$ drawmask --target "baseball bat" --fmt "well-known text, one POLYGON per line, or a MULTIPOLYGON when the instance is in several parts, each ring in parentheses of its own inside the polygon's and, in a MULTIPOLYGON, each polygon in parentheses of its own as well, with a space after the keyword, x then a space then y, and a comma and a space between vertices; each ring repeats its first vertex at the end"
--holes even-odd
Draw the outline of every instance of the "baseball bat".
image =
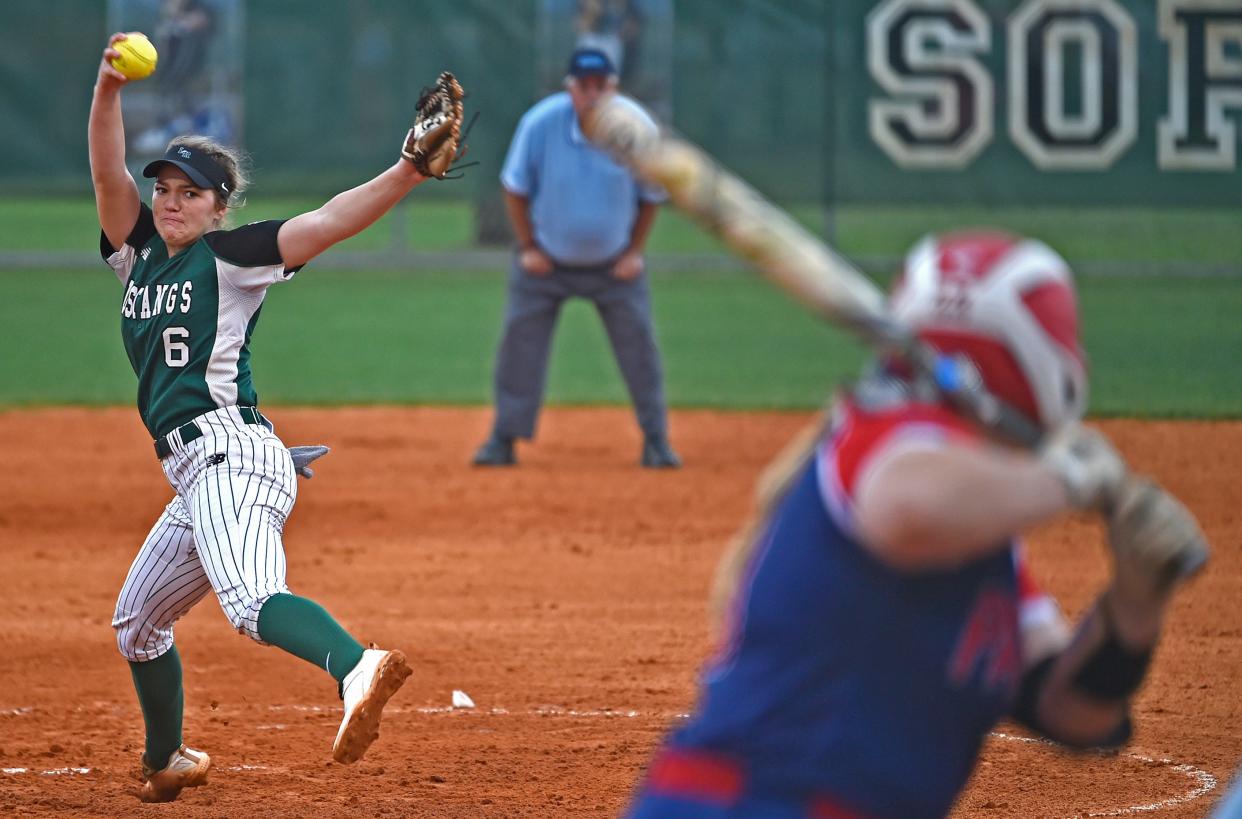
MULTIPOLYGON (((731 250, 749 261, 761 274, 827 320, 850 331, 867 343, 899 355, 924 376, 967 418, 1029 448, 1037 448, 1044 436, 1038 425, 986 390, 977 371, 969 363, 943 355, 919 339, 912 330, 891 319, 882 290, 843 256, 829 248, 787 214, 694 145, 667 131, 662 131, 638 104, 613 94, 600 100, 589 112, 583 124, 586 136, 635 171, 644 180, 662 186, 673 202, 731 250)), ((1188 577, 1203 568, 1207 553, 1205 544, 1201 549, 1188 551, 1167 568, 1172 576, 1188 577)))
POLYGON ((810 233, 785 212, 693 144, 657 126, 652 118, 634 101, 613 94, 601 99, 583 119, 584 134, 594 143, 634 170, 640 178, 663 188, 674 203, 732 251, 750 262, 761 274, 828 321, 846 329, 868 343, 900 355, 935 384, 937 389, 967 417, 1027 447, 1037 446, 1043 434, 1035 424, 988 392, 973 367, 958 359, 942 356, 889 316, 884 293, 865 274, 810 233))

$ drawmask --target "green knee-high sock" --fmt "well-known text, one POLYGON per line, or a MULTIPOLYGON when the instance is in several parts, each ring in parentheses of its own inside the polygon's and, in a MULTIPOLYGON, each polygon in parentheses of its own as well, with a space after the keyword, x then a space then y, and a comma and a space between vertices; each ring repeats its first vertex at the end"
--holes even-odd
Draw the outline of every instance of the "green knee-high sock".
POLYGON ((363 655, 364 647, 341 627, 322 606, 306 598, 284 593, 273 596, 266 600, 259 613, 258 630, 261 639, 324 669, 339 682, 354 668, 363 655))
POLYGON ((175 646, 155 660, 143 662, 130 662, 131 672, 146 726, 145 760, 148 765, 158 770, 164 767, 171 755, 182 743, 183 690, 182 683, 182 666, 175 646))

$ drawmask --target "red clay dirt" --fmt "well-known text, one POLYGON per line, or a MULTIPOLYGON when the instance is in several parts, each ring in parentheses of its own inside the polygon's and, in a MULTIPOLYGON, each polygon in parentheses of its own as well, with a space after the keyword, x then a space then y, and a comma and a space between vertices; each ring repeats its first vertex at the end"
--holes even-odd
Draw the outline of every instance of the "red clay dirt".
MULTIPOLYGON (((704 600, 714 563, 725 541, 748 512, 753 482, 764 463, 808 420, 807 414, 678 412, 672 420, 673 438, 688 465, 677 472, 638 469, 639 438, 624 409, 559 409, 546 413, 538 443, 519 449, 519 468, 488 471, 466 466, 490 421, 486 410, 441 408, 272 411, 285 443, 328 443, 334 450, 306 483, 286 534, 292 588, 321 602, 358 636, 407 651, 416 673, 389 706, 380 739, 363 761, 349 768, 328 761, 339 716, 335 687, 322 671, 234 634, 214 600, 206 598, 177 628, 186 671, 186 738, 215 759, 210 783, 167 806, 143 806, 136 798, 142 722, 125 663, 116 653, 109 618, 122 576, 147 530, 171 495, 134 411, 62 409, 0 413, 0 538, 3 573, 0 708, 0 815, 241 817, 411 816, 472 817, 617 815, 664 729, 692 705, 696 667, 708 649, 704 600), (477 708, 449 711, 452 690, 467 691, 477 708)), ((1151 679, 1136 703, 1136 741, 1120 756, 1076 756, 1011 737, 992 740, 957 817, 1056 817, 1082 815, 1204 816, 1223 791, 1242 751, 1242 626, 1237 613, 1242 576, 1242 511, 1232 503, 1242 455, 1242 423, 1114 421, 1102 424, 1137 467, 1161 479, 1199 515, 1216 550, 1208 572, 1177 600, 1151 679)), ((1075 518, 1029 537, 1035 573, 1073 616, 1089 604, 1108 572, 1098 526, 1075 518)))

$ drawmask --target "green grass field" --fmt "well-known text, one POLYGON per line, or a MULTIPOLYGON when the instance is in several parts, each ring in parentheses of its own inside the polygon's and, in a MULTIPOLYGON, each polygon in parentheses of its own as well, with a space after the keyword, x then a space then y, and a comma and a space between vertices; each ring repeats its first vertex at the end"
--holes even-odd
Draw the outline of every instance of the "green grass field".
MULTIPOLYGON (((413 403, 486 404, 490 399, 491 368, 504 300, 503 272, 386 271, 348 272, 313 264, 291 284, 271 290, 253 345, 255 378, 263 401, 298 404, 413 403)), ((866 353, 855 341, 823 325, 758 279, 743 273, 708 271, 654 275, 656 311, 671 403, 677 406, 739 408, 808 408, 820 405, 832 386, 856 373, 866 353)), ((1242 279, 1121 276, 1081 278, 1086 345, 1092 366, 1093 415, 1242 417, 1242 279)), ((120 287, 103 264, 93 269, 43 272, 14 270, 0 272, 0 406, 59 404, 127 404, 133 400, 134 382, 118 338, 120 287)), ((550 403, 624 403, 627 399, 602 330, 589 305, 575 302, 566 308, 554 349, 549 394, 550 403)), ((0 249, 89 249, 98 231, 90 202, 49 200, 21 203, 0 200, 0 249)), ((877 214, 840 214, 838 226, 848 253, 893 254, 926 227, 946 227, 924 212, 921 224, 899 210, 877 214)), ((463 206, 439 204, 406 209, 411 238, 417 247, 443 249, 468 246, 473 229, 471 212, 463 206)), ((669 213, 652 244, 662 252, 709 250, 711 242, 669 213)), ((1142 240, 1165 251, 1182 240, 1206 262, 1224 259, 1220 246, 1199 247, 1189 226, 1177 240, 1158 232, 1142 240)), ((245 220, 288 214, 309 203, 285 201, 268 207, 248 206, 245 220)), ((389 239, 381 225, 351 240, 357 249, 384 248, 389 239)), ((1121 258, 1116 236, 1108 231, 1089 251, 1097 258, 1121 258)), ((1227 231, 1221 222, 1212 229, 1231 240, 1234 261, 1242 257, 1242 231, 1227 231)), ((1086 242, 1060 214, 1047 231, 1086 242)), ((800 214, 812 224, 818 216, 808 209, 800 214)))
MULTIPOLYGON (((960 207, 940 208, 908 207, 843 207, 833 215, 836 245, 847 255, 858 257, 898 257, 923 233, 973 225, 990 225, 1041 238, 1074 262, 1176 262, 1191 268, 1196 264, 1233 266, 1242 272, 1242 213, 1235 209, 1013 208, 960 207)), ((91 249, 98 228, 93 203, 90 199, 0 199, 0 250, 91 249)), ((427 250, 448 250, 472 246, 475 233, 473 208, 467 202, 414 201, 341 246, 356 250, 383 250, 391 244, 395 219, 401 219, 412 248, 427 250)), ((705 252, 719 249, 715 241, 670 209, 659 217, 649 246, 653 253, 705 252)), ((316 207, 321 202, 311 199, 265 199, 258 195, 234 216, 235 223, 283 217, 316 207)), ((826 216, 819 206, 793 206, 790 211, 812 230, 822 234, 826 216)))
MULTIPOLYGON (((292 283, 271 290, 253 345, 255 380, 265 401, 323 404, 376 403, 486 403, 490 396, 490 373, 503 305, 503 278, 499 273, 349 272, 318 270, 311 266, 292 283)), ((864 354, 857 342, 824 326, 758 280, 741 273, 661 274, 654 278, 657 319, 667 374, 669 399, 674 405, 741 408, 817 406, 833 384, 856 373, 864 354)), ((1092 360, 1093 414, 1226 417, 1242 415, 1242 286, 1230 279, 1169 280, 1146 277, 1107 277, 1082 281, 1087 348, 1092 360)), ((0 318, 5 354, 0 361, 0 404, 129 403, 135 386, 118 338, 120 287, 106 268, 90 271, 0 274, 0 318)), ((589 305, 573 302, 564 314, 554 349, 549 399, 561 403, 613 403, 627 400, 601 328, 589 305)))

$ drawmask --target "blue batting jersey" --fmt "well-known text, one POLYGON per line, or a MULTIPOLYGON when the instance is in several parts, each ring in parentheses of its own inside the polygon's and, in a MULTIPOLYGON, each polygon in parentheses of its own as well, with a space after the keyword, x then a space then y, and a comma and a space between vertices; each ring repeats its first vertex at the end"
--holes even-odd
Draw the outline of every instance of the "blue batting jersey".
POLYGON ((845 404, 828 438, 773 511, 736 592, 728 638, 704 671, 697 713, 670 737, 665 753, 674 760, 652 774, 647 791, 669 784, 675 792, 708 795, 716 787, 725 799, 787 798, 813 807, 807 815, 916 818, 946 815, 969 777, 986 733, 1010 709, 1021 675, 1020 598, 1040 596, 1020 573, 1015 545, 953 569, 912 573, 895 570, 873 557, 852 532, 852 484, 871 453, 903 446, 939 446, 947 438, 974 434, 947 412, 934 406, 906 407, 897 412, 867 415, 845 404))

